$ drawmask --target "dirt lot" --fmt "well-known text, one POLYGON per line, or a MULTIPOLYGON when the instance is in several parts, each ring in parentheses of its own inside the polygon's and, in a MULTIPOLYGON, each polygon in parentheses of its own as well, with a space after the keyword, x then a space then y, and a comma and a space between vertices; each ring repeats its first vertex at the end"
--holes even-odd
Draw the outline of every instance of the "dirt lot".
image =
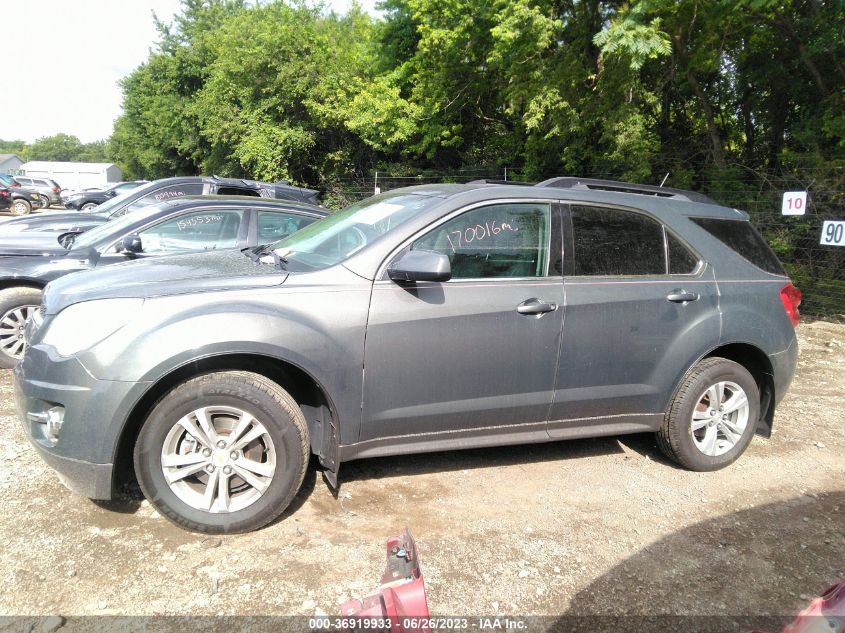
POLYGON ((745 456, 734 466, 710 475, 678 470, 661 457, 650 435, 363 461, 343 465, 341 497, 335 500, 313 467, 302 492, 282 520, 252 535, 210 538, 178 530, 137 498, 104 507, 69 493, 29 447, 13 414, 9 372, 0 373, 0 566, 0 614, 22 616, 108 614, 293 614, 336 613, 339 601, 375 588, 384 566, 384 538, 408 525, 418 540, 432 614, 749 614, 789 614, 805 605, 809 597, 845 575, 845 326, 819 322, 800 325, 801 354, 798 374, 777 415, 772 439, 756 438, 745 456))

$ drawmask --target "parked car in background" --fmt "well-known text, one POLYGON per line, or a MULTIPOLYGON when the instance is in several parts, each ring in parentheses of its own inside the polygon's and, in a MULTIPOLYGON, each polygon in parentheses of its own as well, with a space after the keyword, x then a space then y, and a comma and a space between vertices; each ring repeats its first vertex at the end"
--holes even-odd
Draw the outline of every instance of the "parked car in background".
POLYGON ((9 189, 11 195, 12 203, 10 210, 13 215, 26 215, 30 214, 32 210, 41 208, 42 199, 41 195, 38 191, 24 187, 18 186, 9 189))
POLYGON ((61 204, 60 194, 61 188, 54 180, 45 178, 26 176, 15 176, 15 179, 21 186, 36 190, 39 194, 41 202, 41 208, 46 209, 53 204, 61 204))
POLYGON ((163 200, 84 233, 22 233, 10 236, 0 243, 0 368, 12 367, 20 357, 23 349, 23 328, 26 320, 40 305, 42 288, 50 281, 71 272, 160 255, 250 246, 272 242, 326 216, 326 211, 316 206, 298 202, 231 196, 206 196, 163 200))
POLYGON ((11 193, 10 188, 0 183, 0 211, 6 211, 11 207, 12 201, 11 193))
POLYGON ((50 284, 28 330, 28 349, 15 371, 17 408, 32 444, 73 490, 93 498, 111 498, 125 464, 132 463, 144 494, 163 516, 190 530, 233 533, 259 528, 279 516, 298 491, 313 452, 335 486, 341 462, 368 457, 652 431, 665 455, 685 468, 706 472, 726 467, 743 453, 756 433, 770 435, 776 405, 788 389, 796 366, 799 293, 745 213, 717 205, 701 194, 622 183, 557 178, 534 186, 447 184, 398 189, 369 198, 262 249, 163 258, 68 276, 50 284))
POLYGON ((72 192, 62 192, 61 198, 65 208, 84 211, 92 211, 98 206, 112 198, 150 182, 145 180, 136 180, 117 183, 103 189, 93 188, 72 192))
POLYGON ((20 185, 14 178, 13 176, 6 174, 0 174, 0 185, 8 187, 19 187, 20 185))
POLYGON ((316 191, 280 183, 272 184, 246 180, 196 176, 163 179, 151 182, 114 197, 95 208, 94 213, 64 212, 51 212, 32 217, 11 219, 0 222, 0 234, 27 231, 67 231, 71 229, 87 229, 101 224, 135 210, 162 200, 172 199, 188 195, 243 195, 291 200, 312 204, 320 203, 316 191))

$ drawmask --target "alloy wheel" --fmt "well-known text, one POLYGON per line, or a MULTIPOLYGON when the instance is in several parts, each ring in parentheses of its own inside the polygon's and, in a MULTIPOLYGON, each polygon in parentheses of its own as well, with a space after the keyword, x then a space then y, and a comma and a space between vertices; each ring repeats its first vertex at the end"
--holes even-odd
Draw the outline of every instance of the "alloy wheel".
POLYGON ((741 439, 748 425, 750 408, 747 394, 736 382, 722 381, 709 386, 700 397, 693 411, 690 427, 694 444, 704 454, 710 456, 720 456, 731 450, 741 439))
POLYGON ((31 304, 13 308, 6 312, 0 319, 0 349, 9 356, 18 360, 22 358, 25 347, 24 330, 26 323, 29 318, 39 307, 31 304))

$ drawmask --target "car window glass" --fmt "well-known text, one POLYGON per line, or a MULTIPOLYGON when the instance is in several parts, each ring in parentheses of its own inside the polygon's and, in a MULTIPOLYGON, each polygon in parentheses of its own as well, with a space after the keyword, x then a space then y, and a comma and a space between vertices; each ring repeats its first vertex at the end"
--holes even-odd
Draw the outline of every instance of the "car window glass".
POLYGON ((257 220, 258 242, 262 244, 273 242, 283 238, 314 222, 316 218, 287 213, 266 211, 257 211, 257 220))
POLYGON ((201 195, 203 191, 203 187, 202 183, 185 183, 172 185, 150 191, 129 205, 124 211, 124 213, 129 213, 137 209, 151 204, 185 196, 201 195))
POLYGON ((36 186, 43 187, 47 187, 48 185, 48 183, 46 181, 42 180, 35 180, 33 181, 36 186))
POLYGON ((612 276, 629 275, 657 275, 666 273, 663 229, 661 224, 641 214, 615 209, 572 205, 571 211, 574 247, 574 275, 612 276))
POLYGON ((446 222, 413 243, 412 250, 429 250, 446 254, 450 260, 453 279, 487 278, 540 277, 547 275, 550 223, 550 205, 543 203, 516 203, 484 206, 466 212, 446 222))
POLYGON ((750 222, 741 220, 732 220, 716 218, 691 218, 693 222, 700 226, 744 258, 764 271, 779 275, 784 275, 785 271, 774 253, 750 222))
POLYGON ((177 216, 140 232, 143 253, 167 253, 228 248, 236 247, 243 210, 237 209, 208 209, 194 211, 177 216))
POLYGON ((257 197, 260 195, 258 191, 254 189, 248 188, 242 188, 229 186, 219 187, 215 195, 233 195, 250 196, 257 197))
POLYGON ((697 267, 700 259, 690 251, 681 241, 668 231, 666 231, 667 247, 669 262, 669 274, 690 274, 694 272, 697 267))

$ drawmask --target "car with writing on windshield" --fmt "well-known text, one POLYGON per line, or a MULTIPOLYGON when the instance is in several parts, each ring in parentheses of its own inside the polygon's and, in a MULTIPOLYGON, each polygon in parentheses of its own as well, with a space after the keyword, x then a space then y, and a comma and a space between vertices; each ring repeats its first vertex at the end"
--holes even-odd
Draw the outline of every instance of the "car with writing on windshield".
POLYGON ((42 290, 47 283, 69 273, 102 267, 110 264, 141 260, 155 256, 230 248, 244 248, 274 241, 326 216, 325 209, 304 203, 251 197, 224 196, 184 197, 180 196, 149 205, 83 233, 26 233, 18 235, 16 246, 0 245, 0 367, 11 367, 23 356, 23 329, 27 320, 41 303, 42 290))
MULTIPOLYGON (((243 179, 197 176, 160 179, 140 186, 118 195, 98 206, 91 213, 67 212, 50 212, 24 218, 15 218, 0 222, 0 236, 11 233, 42 231, 65 232, 71 230, 86 230, 151 204, 170 199, 186 196, 209 195, 235 195, 282 199, 319 205, 318 191, 292 185, 286 182, 268 183, 243 179)), ((0 248, 4 243, 5 238, 0 237, 0 248)))
POLYGON ((688 469, 710 471, 728 466, 744 452, 755 434, 770 434, 776 406, 790 385, 798 355, 795 333, 800 295, 746 213, 720 206, 701 194, 633 184, 558 178, 531 187, 485 183, 431 185, 394 190, 369 198, 257 251, 218 251, 191 257, 164 257, 67 276, 50 283, 27 331, 28 348, 14 375, 18 416, 33 445, 70 488, 91 498, 110 499, 132 467, 144 493, 161 514, 184 528, 204 532, 239 532, 259 528, 278 517, 298 492, 312 453, 318 457, 328 481, 336 487, 342 462, 369 457, 635 433, 654 433, 665 455, 688 469))

